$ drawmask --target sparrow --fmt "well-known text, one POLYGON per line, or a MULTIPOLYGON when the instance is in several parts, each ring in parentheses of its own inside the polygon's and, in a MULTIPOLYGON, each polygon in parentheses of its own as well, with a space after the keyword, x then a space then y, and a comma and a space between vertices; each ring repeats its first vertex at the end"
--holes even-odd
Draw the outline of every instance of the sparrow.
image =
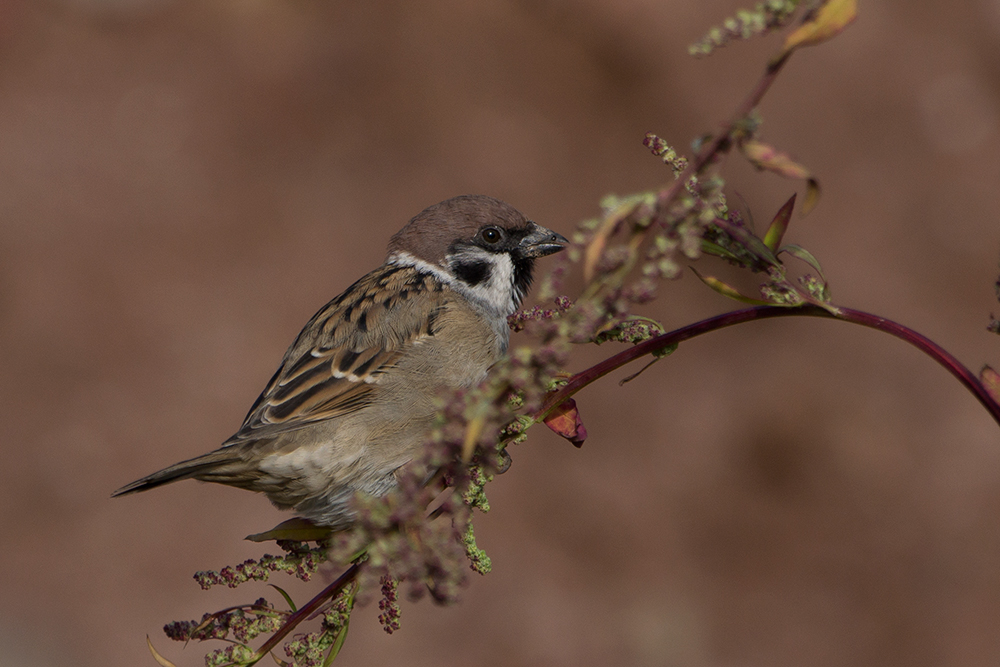
POLYGON ((278 369, 250 409, 240 429, 218 449, 168 467, 118 489, 112 496, 130 494, 189 477, 264 493, 276 507, 291 510, 318 525, 339 528, 352 524, 351 498, 359 491, 381 496, 396 486, 396 473, 421 451, 437 411, 435 399, 442 389, 477 386, 507 350, 509 337, 507 319, 520 305, 530 285, 535 259, 561 251, 568 242, 563 236, 533 222, 505 202, 486 196, 464 195, 427 207, 391 238, 384 263, 354 283, 312 317, 288 349, 278 369))

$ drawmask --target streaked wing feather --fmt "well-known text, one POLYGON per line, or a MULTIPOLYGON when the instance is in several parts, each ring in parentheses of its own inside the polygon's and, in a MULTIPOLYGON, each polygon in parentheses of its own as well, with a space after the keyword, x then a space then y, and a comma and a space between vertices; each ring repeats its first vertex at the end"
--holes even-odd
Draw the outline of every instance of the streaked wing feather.
POLYGON ((411 267, 386 265, 365 276, 328 304, 313 317, 287 352, 281 365, 249 412, 242 427, 226 444, 233 444, 299 428, 308 424, 348 414, 369 405, 379 390, 379 379, 412 344, 423 336, 433 335, 436 317, 449 298, 438 279, 411 267))

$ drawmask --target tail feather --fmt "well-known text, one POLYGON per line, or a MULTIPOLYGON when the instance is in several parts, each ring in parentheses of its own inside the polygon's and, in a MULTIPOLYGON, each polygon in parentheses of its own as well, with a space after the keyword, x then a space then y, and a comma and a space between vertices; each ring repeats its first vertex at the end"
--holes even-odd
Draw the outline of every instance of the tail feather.
POLYGON ((242 460, 237 451, 229 448, 222 448, 194 458, 177 463, 126 485, 113 492, 112 497, 145 491, 171 482, 194 477, 211 476, 206 474, 230 464, 237 463, 242 460))

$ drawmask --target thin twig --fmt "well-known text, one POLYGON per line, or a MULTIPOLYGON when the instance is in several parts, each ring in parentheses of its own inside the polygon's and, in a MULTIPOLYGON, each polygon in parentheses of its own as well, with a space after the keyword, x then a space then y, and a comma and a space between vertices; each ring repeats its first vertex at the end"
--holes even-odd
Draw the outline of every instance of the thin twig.
POLYGON ((658 207, 662 210, 670 205, 688 182, 692 176, 699 174, 714 157, 721 152, 728 150, 732 135, 740 123, 758 106, 791 55, 790 51, 769 64, 751 92, 737 108, 723 131, 713 136, 709 142, 704 146, 681 174, 668 186, 658 193, 658 207))
POLYGON ((722 314, 655 337, 634 346, 572 376, 568 382, 550 395, 535 415, 535 420, 540 421, 553 409, 590 383, 636 359, 706 333, 749 321, 788 316, 807 316, 837 319, 876 329, 894 336, 916 347, 943 366, 965 386, 1000 425, 1000 406, 990 395, 976 375, 940 346, 924 336, 901 324, 866 312, 837 306, 838 316, 819 306, 805 305, 797 307, 758 306, 722 314))
POLYGON ((354 563, 336 579, 311 600, 288 617, 284 624, 255 652, 250 665, 254 664, 264 657, 302 621, 308 617, 326 601, 338 593, 348 584, 356 578, 362 565, 361 563, 354 563))

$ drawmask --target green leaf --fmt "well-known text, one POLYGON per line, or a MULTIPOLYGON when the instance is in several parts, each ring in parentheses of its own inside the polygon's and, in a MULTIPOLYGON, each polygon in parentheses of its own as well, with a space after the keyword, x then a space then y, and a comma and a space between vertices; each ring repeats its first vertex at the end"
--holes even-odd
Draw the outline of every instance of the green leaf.
MULTIPOLYGON (((772 249, 766 246, 762 240, 745 227, 733 224, 723 220, 718 220, 714 223, 720 230, 731 238, 735 243, 740 245, 754 258, 772 266, 781 266, 772 249)), ((745 265, 745 258, 737 256, 736 261, 745 265)))
POLYGON ((665 347, 655 350, 651 353, 656 359, 660 359, 670 355, 674 353, 678 349, 679 343, 674 343, 665 347))
POLYGON ((816 270, 824 284, 828 282, 817 258, 804 248, 795 244, 789 244, 782 247, 778 250, 778 254, 785 252, 807 263, 816 270))
POLYGON ((334 641, 326 658, 323 663, 323 667, 329 667, 336 658, 345 642, 349 625, 349 620, 345 621, 344 625, 334 641))
POLYGON ((730 251, 717 244, 702 238, 702 252, 706 254, 714 255, 722 258, 737 261, 739 261, 739 257, 730 251))
POLYGON ((797 194, 793 194, 789 200, 784 204, 775 216, 768 229, 763 240, 764 244, 772 251, 776 250, 780 244, 788 226, 794 206, 797 194))
POLYGON ((731 286, 716 278, 711 276, 702 276, 697 270, 692 267, 692 270, 701 281, 717 292, 729 298, 745 303, 753 305, 786 305, 753 298, 744 295, 731 286))
POLYGON ((279 592, 282 596, 288 605, 292 613, 296 612, 297 608, 289 594, 281 588, 273 584, 267 584, 279 592))
POLYGON ((336 658, 345 642, 349 627, 352 612, 354 608, 355 598, 358 588, 356 583, 348 597, 348 613, 341 628, 334 641, 326 658, 323 663, 323 667, 329 667, 336 658))

